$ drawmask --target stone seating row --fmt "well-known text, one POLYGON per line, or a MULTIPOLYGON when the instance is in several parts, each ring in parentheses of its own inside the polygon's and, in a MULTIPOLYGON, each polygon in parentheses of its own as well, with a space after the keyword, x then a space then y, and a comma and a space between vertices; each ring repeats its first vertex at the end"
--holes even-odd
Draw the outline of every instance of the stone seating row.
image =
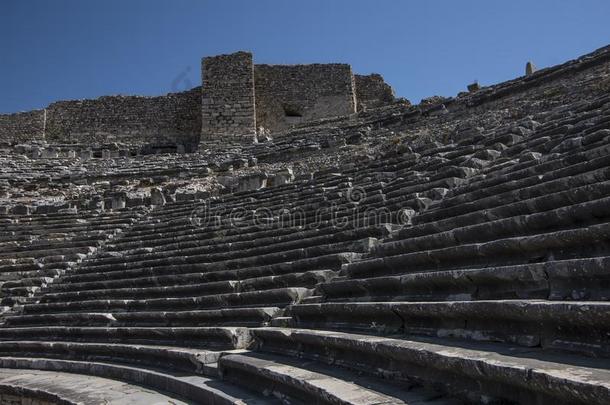
POLYGON ((246 213, 244 229, 233 228, 225 215, 217 227, 192 227, 187 216, 198 204, 194 202, 172 202, 147 214, 102 253, 82 262, 79 268, 39 292, 37 301, 6 317, 0 331, 0 365, 119 375, 195 400, 231 401, 268 399, 296 403, 440 403, 511 403, 604 404, 610 399, 607 332, 608 280, 606 272, 610 233, 608 225, 607 161, 603 160, 606 140, 602 136, 574 151, 552 152, 564 142, 574 140, 583 125, 575 121, 566 138, 559 127, 543 124, 501 145, 499 131, 492 144, 474 148, 463 142, 455 151, 439 145, 417 151, 425 159, 371 165, 360 178, 341 168, 315 177, 311 187, 295 192, 307 182, 221 196, 211 203, 218 208, 252 210, 265 203, 276 215, 291 197, 290 207, 305 207, 309 214, 331 202, 344 203, 344 217, 369 207, 411 208, 412 225, 399 228, 395 222, 362 229, 353 222, 347 231, 328 221, 319 228, 287 232, 255 226, 253 213, 246 213), (351 206, 346 193, 357 186, 365 189, 366 199, 351 206), (231 388, 245 390, 228 399, 231 388), (535 149, 542 157, 526 158, 535 149))
POLYGON ((12 222, 2 231, 25 237, 17 242, 0 242, 0 290, 3 305, 11 306, 17 303, 29 302, 40 289, 51 284, 59 277, 103 247, 104 243, 117 236, 137 220, 139 214, 136 210, 98 215, 87 213, 66 215, 62 214, 15 216, 4 218, 12 222))

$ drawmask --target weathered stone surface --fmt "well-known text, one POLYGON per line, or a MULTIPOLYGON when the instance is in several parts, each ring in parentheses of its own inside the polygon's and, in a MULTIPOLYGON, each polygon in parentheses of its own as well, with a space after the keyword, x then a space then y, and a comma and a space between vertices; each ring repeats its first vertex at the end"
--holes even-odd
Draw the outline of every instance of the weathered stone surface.
POLYGON ((162 206, 166 204, 166 199, 161 189, 159 188, 151 188, 150 195, 151 193, 151 204, 155 206, 162 206))
POLYGON ((152 390, 111 379, 56 371, 43 371, 32 369, 4 369, 0 370, 0 402, 4 405, 12 404, 27 405, 39 405, 59 403, 80 404, 116 404, 127 403, 143 405, 160 402, 177 404, 187 404, 174 397, 164 395, 152 390), (9 403, 9 395, 12 399, 9 403))
POLYGON ((255 405, 269 404, 268 400, 237 388, 209 378, 198 376, 181 376, 170 373, 166 374, 144 368, 138 368, 115 364, 45 359, 33 359, 5 357, 0 359, 0 364, 3 368, 12 369, 26 369, 58 371, 117 379, 151 387, 157 390, 152 396, 156 402, 160 399, 158 391, 168 392, 191 401, 207 403, 249 403, 255 405))
MULTIPOLYGON (((451 98, 429 98, 416 106, 391 98, 380 77, 353 79, 348 65, 333 65, 259 68, 258 79, 272 80, 260 72, 305 75, 310 71, 320 82, 286 93, 295 83, 274 83, 261 90, 254 65, 235 60, 237 70, 216 69, 219 94, 229 97, 256 88, 253 99, 199 108, 222 113, 211 120, 226 130, 224 139, 207 139, 196 152, 183 138, 193 127, 191 104, 206 88, 159 98, 111 98, 53 105, 45 121, 61 128, 87 109, 70 143, 36 138, 45 112, 21 115, 13 122, 0 116, 0 138, 23 129, 26 140, 12 146, 10 139, 0 147, 0 367, 38 369, 120 379, 195 403, 399 403, 460 404, 465 403, 592 404, 609 402, 608 336, 610 287, 610 99, 608 95, 610 47, 572 61, 451 98), (258 143, 243 142, 241 127, 264 113, 265 93, 281 116, 264 118, 284 129, 256 128, 258 143), (161 136, 144 137, 155 144, 140 145, 149 124, 118 133, 139 120, 147 121, 161 136), (110 120, 116 106, 124 106, 125 119, 110 120), (222 93, 233 73, 236 94, 222 93), (321 117, 348 106, 350 114, 321 117), (152 107, 142 116, 140 101, 152 107)), ((31 400, 8 393, 6 401, 31 400)))
MULTIPOLYGON (((314 365, 307 361, 295 361, 278 356, 259 354, 229 354, 222 357, 219 362, 219 367, 224 378, 243 384, 256 391, 262 392, 268 396, 293 398, 305 401, 317 401, 326 403, 357 404, 405 404, 432 401, 433 395, 425 390, 412 389, 408 392, 383 386, 379 381, 373 378, 360 377, 352 373, 334 368, 314 365)), ((454 401, 437 397, 433 399, 435 404, 448 404, 454 401)))
POLYGON ((465 344, 449 345, 446 340, 434 339, 406 340, 354 334, 298 329, 262 328, 253 331, 262 351, 325 361, 336 361, 339 355, 343 365, 364 371, 368 368, 376 375, 391 375, 393 379, 401 379, 434 382, 438 388, 444 385, 446 391, 456 394, 463 387, 470 387, 469 397, 478 401, 484 401, 487 395, 498 396, 522 403, 534 403, 538 401, 551 401, 559 403, 591 403, 602 404, 609 399, 608 371, 605 367, 597 368, 603 363, 592 358, 583 364, 569 364, 576 359, 569 356, 558 357, 527 349, 516 349, 509 346, 493 345, 469 345, 465 344))
MULTIPOLYGON (((252 142, 259 126, 265 132, 283 130, 297 124, 309 122, 324 118, 355 113, 357 102, 360 108, 388 105, 394 102, 393 92, 380 75, 354 76, 349 65, 343 64, 275 65, 253 65, 251 53, 238 52, 233 54, 204 58, 202 62, 202 85, 189 90, 155 97, 127 96, 106 96, 91 100, 58 101, 41 110, 21 113, 0 115, 0 139, 13 143, 35 140, 72 143, 76 139, 82 143, 102 143, 118 141, 137 145, 149 154, 165 150, 181 154, 194 151, 201 138, 205 140, 222 140, 229 137, 239 141, 252 142)), ((129 150, 109 150, 101 153, 103 158, 122 157, 129 155, 129 150)), ((59 158, 59 152, 45 149, 41 153, 43 158, 59 158)), ((75 157, 75 151, 66 151, 66 158, 75 157)), ((81 159, 88 159, 88 154, 81 155, 81 159)))

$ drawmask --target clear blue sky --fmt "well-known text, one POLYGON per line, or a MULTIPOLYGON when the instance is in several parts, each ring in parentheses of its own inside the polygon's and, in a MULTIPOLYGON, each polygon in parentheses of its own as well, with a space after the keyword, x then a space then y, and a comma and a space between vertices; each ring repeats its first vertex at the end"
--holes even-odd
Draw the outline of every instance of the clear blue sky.
POLYGON ((154 95, 200 85, 200 57, 239 50, 252 50, 258 63, 348 62, 359 73, 380 72, 398 93, 414 102, 431 95, 454 95, 475 79, 482 84, 492 84, 521 75, 529 58, 540 68, 560 63, 610 43, 610 0, 513 0, 509 1, 471 0, 400 1, 382 0, 176 0, 172 1, 146 0, 0 0, 0 112, 11 112, 43 107, 54 100, 96 97, 109 94, 133 94, 154 95))

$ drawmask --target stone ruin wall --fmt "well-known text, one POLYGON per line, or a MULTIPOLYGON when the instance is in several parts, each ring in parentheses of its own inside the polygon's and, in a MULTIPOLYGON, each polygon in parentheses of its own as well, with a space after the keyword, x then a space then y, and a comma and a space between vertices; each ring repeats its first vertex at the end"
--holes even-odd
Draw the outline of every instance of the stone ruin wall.
POLYGON ((45 109, 13 114, 0 114, 0 142, 13 144, 40 141, 52 143, 104 144, 116 142, 130 145, 177 148, 182 145, 185 151, 194 151, 200 141, 251 140, 259 127, 274 133, 295 125, 328 117, 348 115, 360 110, 387 104, 394 100, 393 92, 380 75, 359 76, 353 74, 349 64, 265 65, 254 65, 251 52, 238 52, 232 54, 207 57, 202 60, 202 86, 183 92, 151 97, 137 96, 108 96, 92 99, 53 102, 45 109))
POLYGON ((272 132, 282 130, 296 124, 331 116, 347 115, 356 112, 356 104, 353 75, 350 65, 344 64, 309 64, 307 65, 255 65, 254 70, 256 102, 256 125, 272 132))
POLYGON ((34 140, 45 140, 51 143, 71 143, 100 144, 114 142, 157 145, 178 144, 184 145, 186 149, 194 149, 199 141, 199 133, 201 126, 201 88, 197 87, 189 91, 154 97, 132 96, 105 96, 96 99, 61 101, 50 104, 46 109, 23 113, 0 115, 0 133, 2 141, 12 143, 26 142, 34 140))
POLYGON ((50 104, 47 110, 46 139, 50 142, 55 141, 87 143, 96 143, 119 142, 135 144, 180 144, 189 145, 198 143, 197 135, 201 124, 199 113, 201 88, 196 88, 189 91, 180 93, 171 93, 163 96, 153 97, 131 96, 107 96, 92 100, 62 101, 50 104))
POLYGON ((36 110, 11 114, 0 114, 0 142, 13 143, 21 143, 33 141, 43 141, 45 137, 45 109, 36 110))
POLYGON ((240 138, 244 136, 252 136, 256 133, 255 116, 254 67, 251 53, 245 52, 238 52, 232 54, 207 57, 202 60, 202 81, 204 90, 202 99, 201 114, 202 118, 201 135, 201 140, 208 140, 216 138, 224 139, 228 137, 235 138, 240 138))
POLYGON ((394 92, 391 86, 386 83, 381 75, 373 73, 369 75, 354 75, 357 101, 357 110, 360 111, 385 105, 393 102, 395 98, 394 92))

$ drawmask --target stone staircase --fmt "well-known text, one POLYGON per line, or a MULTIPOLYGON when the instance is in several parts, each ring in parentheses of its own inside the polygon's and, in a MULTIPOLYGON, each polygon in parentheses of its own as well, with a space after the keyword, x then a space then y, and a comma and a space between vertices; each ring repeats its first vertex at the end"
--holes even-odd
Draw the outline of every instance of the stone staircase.
POLYGON ((342 165, 293 182, 263 189, 224 194, 205 200, 171 201, 152 210, 4 217, 7 241, 0 245, 0 259, 12 261, 2 274, 15 273, 18 284, 2 284, 2 291, 21 305, 5 314, 0 332, 0 367, 7 369, 33 369, 105 377, 143 385, 190 403, 377 404, 610 404, 609 330, 610 180, 610 97, 605 96, 507 126, 501 126, 455 143, 426 142, 398 154, 359 164, 342 165), (74 263, 27 290, 27 300, 16 300, 22 287, 68 261, 74 263), (98 230, 118 230, 104 240, 93 238, 98 230), (66 259, 72 254, 83 254, 78 261, 66 259), (61 229, 62 244, 52 239, 61 229), (10 242, 21 238, 27 243, 18 246, 10 242), (104 246, 92 253, 89 246, 104 246))
MULTIPOLYGON (((466 179, 467 183, 448 190, 444 197, 413 217, 411 226, 394 233, 359 260, 344 265, 338 276, 315 287, 320 302, 290 305, 290 328, 253 328, 257 351, 291 358, 310 359, 408 383, 413 381, 474 402, 487 402, 493 399, 523 403, 601 403, 608 402, 608 317, 606 261, 609 250, 608 216, 610 204, 607 188, 608 120, 599 118, 600 125, 589 125, 577 137, 569 132, 559 139, 547 140, 546 135, 561 122, 540 126, 537 131, 514 146, 526 145, 511 165, 502 165, 502 155, 512 156, 508 147, 498 158, 499 167, 491 166, 466 179), (541 159, 523 159, 530 153, 541 153, 541 159), (574 148, 557 148, 568 143, 574 148)), ((240 366, 220 359, 220 369, 245 367, 250 361, 242 358, 240 366)))
POLYGON ((2 305, 6 308, 30 302, 37 291, 52 283, 59 277, 68 273, 76 266, 102 249, 104 244, 116 237, 135 222, 142 213, 134 210, 109 212, 76 212, 48 214, 12 215, 0 216, 2 227, 0 234, 0 291, 2 305))

